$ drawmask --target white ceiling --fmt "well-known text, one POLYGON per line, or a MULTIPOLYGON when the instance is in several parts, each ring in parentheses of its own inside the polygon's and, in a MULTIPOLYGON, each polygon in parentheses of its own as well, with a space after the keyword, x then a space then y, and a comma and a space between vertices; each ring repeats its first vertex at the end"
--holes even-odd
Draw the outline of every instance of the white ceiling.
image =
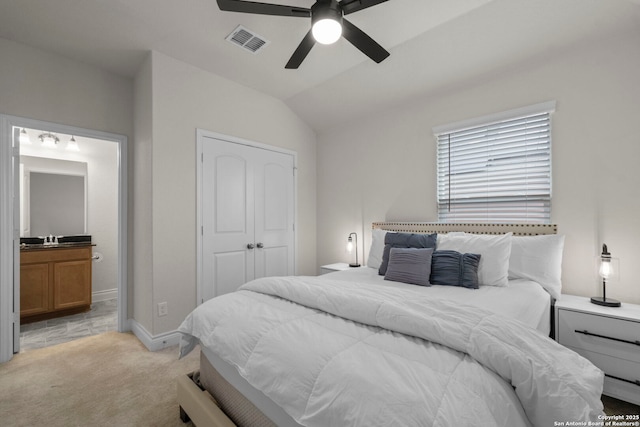
MULTIPOLYGON (((121 75, 133 77, 148 51, 155 50, 281 99, 314 129, 321 131, 415 97, 421 97, 535 58, 539 60, 580 43, 588 43, 609 33, 630 27, 640 28, 640 0, 391 0, 346 17, 389 51, 392 55, 380 64, 376 64, 343 39, 331 46, 316 45, 298 70, 287 70, 283 67, 310 27, 310 19, 245 14, 219 11, 215 0, 0 0, 0 37, 12 40, 88 63, 121 75), (272 43, 255 56, 223 40, 240 24, 264 37, 272 43)), ((311 7, 313 0, 267 0, 266 2, 311 7)))

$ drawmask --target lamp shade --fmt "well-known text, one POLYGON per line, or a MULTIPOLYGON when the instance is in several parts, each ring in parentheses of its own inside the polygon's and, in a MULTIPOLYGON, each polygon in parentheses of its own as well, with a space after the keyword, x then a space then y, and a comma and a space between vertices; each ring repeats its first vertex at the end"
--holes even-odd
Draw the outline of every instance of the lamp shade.
POLYGON ((353 232, 349 234, 347 244, 347 250, 350 254, 351 253, 355 246, 355 262, 348 265, 351 267, 360 267, 360 265, 358 259, 358 255, 357 234, 353 232), (354 236, 355 238, 355 242, 354 244, 354 239, 351 237, 354 236))
POLYGON ((601 261, 600 264, 599 270, 599 274, 603 279, 607 279, 611 277, 613 274, 613 267, 611 261, 601 261))
POLYGON ((66 148, 66 150, 78 152, 80 151, 79 145, 78 144, 74 137, 72 136, 68 142, 66 148))
POLYGON ((52 134, 47 132, 40 135, 39 138, 42 143, 42 147, 53 148, 55 148, 57 143, 59 142, 59 140, 56 136, 52 134))
POLYGON ((600 258, 599 275, 604 279, 608 279, 612 276, 613 272, 612 261, 611 255, 608 251, 607 245, 603 243, 602 252, 600 258))
POLYGON ((31 143, 29 136, 24 128, 20 131, 19 140, 20 144, 30 145, 31 143))

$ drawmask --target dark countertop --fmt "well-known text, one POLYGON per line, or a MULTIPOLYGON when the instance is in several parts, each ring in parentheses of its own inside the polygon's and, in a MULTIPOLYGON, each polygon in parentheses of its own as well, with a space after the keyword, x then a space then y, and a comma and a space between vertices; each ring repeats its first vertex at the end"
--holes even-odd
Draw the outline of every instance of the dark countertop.
POLYGON ((66 242, 68 243, 44 244, 24 244, 24 243, 20 245, 20 251, 31 250, 40 250, 47 249, 45 250, 58 249, 73 248, 77 247, 96 246, 96 244, 89 242, 66 242))

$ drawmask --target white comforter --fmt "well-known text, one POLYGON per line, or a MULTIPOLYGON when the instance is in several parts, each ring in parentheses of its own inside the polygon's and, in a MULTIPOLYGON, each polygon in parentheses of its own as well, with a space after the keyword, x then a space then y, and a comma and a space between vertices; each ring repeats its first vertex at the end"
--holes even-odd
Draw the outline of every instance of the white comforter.
POLYGON ((181 355, 188 353, 198 341, 235 367, 248 382, 271 398, 299 423, 306 426, 435 426, 448 425, 501 426, 553 426, 555 422, 596 420, 602 413, 601 394, 604 374, 584 358, 520 323, 491 313, 445 300, 433 301, 409 289, 397 289, 310 277, 280 277, 260 279, 246 284, 239 291, 206 301, 189 315, 178 329, 185 335, 181 345, 181 355))

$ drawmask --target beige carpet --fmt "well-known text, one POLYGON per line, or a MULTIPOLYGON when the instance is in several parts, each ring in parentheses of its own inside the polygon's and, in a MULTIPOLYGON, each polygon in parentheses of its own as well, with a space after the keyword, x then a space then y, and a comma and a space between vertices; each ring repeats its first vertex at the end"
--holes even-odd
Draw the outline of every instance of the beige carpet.
POLYGON ((156 352, 150 352, 131 334, 110 332, 46 348, 29 351, 15 355, 11 361, 0 365, 0 425, 5 426, 65 426, 188 426, 180 422, 176 393, 176 377, 198 369, 198 351, 194 351, 183 360, 177 360, 177 346, 156 352))
MULTIPOLYGON (((199 351, 194 351, 182 360, 177 360, 177 348, 173 347, 157 352, 149 352, 133 335, 110 332, 47 348, 28 351, 17 355, 9 362, 0 365, 0 423, 3 427, 16 426, 45 427, 92 426, 124 426, 183 427, 192 425, 182 423, 179 418, 176 397, 176 377, 198 369, 199 351)), ((611 414, 637 414, 639 407, 609 398, 604 398, 606 413, 611 414)))

